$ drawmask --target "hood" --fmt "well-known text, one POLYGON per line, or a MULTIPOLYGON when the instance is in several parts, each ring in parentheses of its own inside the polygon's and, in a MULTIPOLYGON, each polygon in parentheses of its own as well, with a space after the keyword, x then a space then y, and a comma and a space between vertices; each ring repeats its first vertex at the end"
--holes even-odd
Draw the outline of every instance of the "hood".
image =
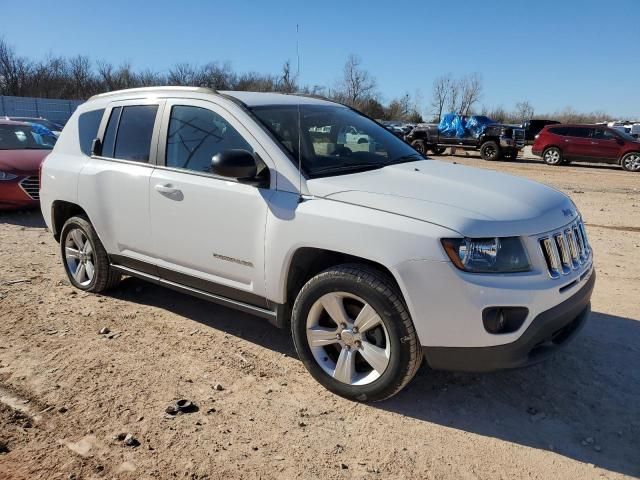
POLYGON ((44 159, 52 150, 41 149, 21 149, 19 150, 0 150, 0 170, 16 174, 26 174, 31 175, 38 172, 40 165, 44 159))
POLYGON ((435 161, 426 160, 395 165, 367 172, 308 180, 307 185, 310 193, 315 196, 376 209, 443 226, 469 237, 518 236, 534 235, 555 229, 568 223, 576 217, 577 211, 571 200, 564 194, 548 186, 518 177, 491 171, 435 161))

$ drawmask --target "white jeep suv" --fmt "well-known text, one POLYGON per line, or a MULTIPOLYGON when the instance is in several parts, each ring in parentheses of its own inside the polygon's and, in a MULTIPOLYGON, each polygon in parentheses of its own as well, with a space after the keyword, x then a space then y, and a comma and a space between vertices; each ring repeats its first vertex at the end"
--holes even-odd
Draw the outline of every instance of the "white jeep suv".
POLYGON ((413 378, 424 356, 432 368, 465 371, 482 371, 523 366, 541 360, 571 339, 588 318, 595 277, 591 250, 579 212, 567 196, 546 186, 512 176, 426 159, 382 126, 348 107, 316 98, 271 93, 221 92, 201 88, 163 87, 120 91, 96 95, 76 110, 42 168, 40 200, 47 225, 59 242, 63 265, 74 287, 96 293, 115 286, 126 274, 261 316, 280 327, 290 327, 299 358, 322 385, 339 395, 362 401, 382 400, 396 393, 413 378), (341 132, 353 130, 367 136, 367 148, 351 149, 341 132))

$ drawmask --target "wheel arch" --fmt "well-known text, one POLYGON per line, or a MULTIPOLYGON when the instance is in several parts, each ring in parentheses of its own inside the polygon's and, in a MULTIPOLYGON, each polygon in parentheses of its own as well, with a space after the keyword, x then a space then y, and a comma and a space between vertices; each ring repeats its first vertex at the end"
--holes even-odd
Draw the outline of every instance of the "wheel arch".
POLYGON ((304 246, 294 251, 290 258, 283 281, 284 285, 285 301, 280 307, 278 326, 284 327, 288 325, 293 304, 299 292, 307 281, 319 273, 333 266, 344 264, 361 264, 373 269, 387 276, 397 289, 405 302, 404 295, 397 279, 391 269, 384 265, 368 258, 327 249, 304 246))
POLYGON ((70 218, 77 215, 81 215, 88 216, 85 210, 76 203, 60 200, 56 200, 52 202, 51 209, 51 226, 53 235, 56 241, 60 242, 60 236, 64 223, 70 218))

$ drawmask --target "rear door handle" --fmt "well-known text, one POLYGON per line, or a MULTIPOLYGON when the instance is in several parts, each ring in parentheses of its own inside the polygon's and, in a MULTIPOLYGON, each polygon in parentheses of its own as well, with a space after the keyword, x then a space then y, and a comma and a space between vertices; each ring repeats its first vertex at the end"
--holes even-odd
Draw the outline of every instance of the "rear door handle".
POLYGON ((170 184, 156 184, 155 187, 156 191, 157 191, 164 194, 174 194, 181 193, 179 189, 174 187, 170 184))

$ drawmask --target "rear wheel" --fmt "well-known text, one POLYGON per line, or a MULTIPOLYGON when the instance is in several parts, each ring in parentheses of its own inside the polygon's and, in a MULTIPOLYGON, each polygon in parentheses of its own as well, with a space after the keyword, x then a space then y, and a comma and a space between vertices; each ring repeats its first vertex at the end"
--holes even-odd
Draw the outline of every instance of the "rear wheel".
POLYGON ((551 147, 544 151, 543 156, 543 160, 546 164, 556 166, 563 164, 563 157, 562 153, 560 149, 556 147, 551 147))
POLYGON ((495 161, 501 159, 501 150, 497 142, 493 141, 488 141, 481 145, 480 154, 483 159, 489 161, 495 161))
POLYGON ((76 288, 91 292, 100 292, 116 286, 121 278, 121 274, 111 269, 108 256, 93 227, 85 216, 74 216, 67 220, 62 229, 60 239, 61 253, 65 270, 70 281, 76 288))
POLYGON ((624 170, 632 172, 640 172, 640 152, 632 152, 625 154, 621 160, 621 165, 624 170))
POLYGON ((292 334, 298 355, 313 377, 327 389, 341 396, 357 401, 378 401, 392 396, 398 392, 413 378, 422 360, 422 353, 415 329, 403 300, 395 285, 387 275, 364 265, 348 264, 330 268, 314 277, 305 284, 295 301, 292 314, 292 334))

